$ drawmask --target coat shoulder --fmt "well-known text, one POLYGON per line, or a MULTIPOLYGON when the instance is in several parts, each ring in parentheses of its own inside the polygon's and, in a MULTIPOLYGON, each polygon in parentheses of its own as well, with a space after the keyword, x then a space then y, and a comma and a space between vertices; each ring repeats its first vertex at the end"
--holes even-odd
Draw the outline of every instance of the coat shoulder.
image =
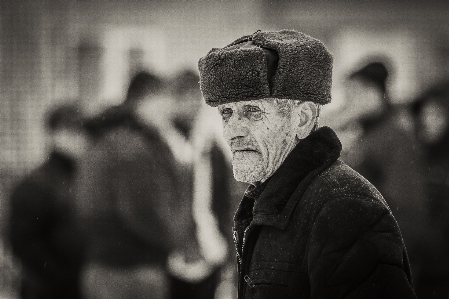
POLYGON ((399 228, 388 206, 379 191, 368 181, 341 161, 337 161, 317 177, 310 187, 312 201, 320 203, 314 215, 312 228, 309 235, 308 260, 308 267, 311 285, 311 292, 320 297, 330 298, 336 294, 360 294, 363 298, 369 294, 379 292, 383 294, 381 298, 397 298, 390 294, 401 294, 400 298, 414 298, 412 288, 408 262, 405 256, 405 248, 399 228), (380 285, 378 289, 372 289, 376 283, 380 285), (389 276, 385 279, 386 271, 389 276))
POLYGON ((334 199, 351 198, 355 200, 367 200, 384 207, 389 210, 389 208, 385 200, 382 195, 373 184, 372 184, 360 174, 346 164, 342 160, 338 160, 319 175, 317 177, 312 183, 310 187, 311 190, 317 190, 321 195, 325 197, 326 201, 330 201, 334 199))
POLYGON ((118 153, 126 156, 136 154, 147 150, 146 145, 146 141, 143 135, 137 132, 126 127, 119 127, 114 130, 112 130, 105 135, 103 142, 106 143, 108 148, 112 149, 118 153))

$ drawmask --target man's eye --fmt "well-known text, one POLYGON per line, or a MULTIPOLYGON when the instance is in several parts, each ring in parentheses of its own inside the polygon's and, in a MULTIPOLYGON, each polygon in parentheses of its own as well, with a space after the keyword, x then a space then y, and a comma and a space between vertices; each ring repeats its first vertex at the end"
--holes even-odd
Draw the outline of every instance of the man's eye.
POLYGON ((225 108, 220 110, 220 113, 223 119, 225 119, 225 120, 231 117, 233 112, 231 108, 225 108))
POLYGON ((261 112, 261 109, 258 107, 253 106, 249 106, 247 109, 248 112, 261 112))
POLYGON ((263 112, 259 107, 253 106, 249 106, 245 108, 245 113, 249 119, 253 120, 257 120, 255 121, 262 119, 263 113, 263 112))

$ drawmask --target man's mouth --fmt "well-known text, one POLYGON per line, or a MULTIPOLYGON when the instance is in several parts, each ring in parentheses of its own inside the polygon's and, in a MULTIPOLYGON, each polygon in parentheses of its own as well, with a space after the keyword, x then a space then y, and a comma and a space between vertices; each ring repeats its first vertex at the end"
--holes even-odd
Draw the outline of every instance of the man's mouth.
POLYGON ((249 148, 244 148, 242 149, 236 149, 232 150, 233 154, 238 153, 242 153, 246 152, 251 153, 251 152, 256 153, 260 153, 257 150, 249 148))

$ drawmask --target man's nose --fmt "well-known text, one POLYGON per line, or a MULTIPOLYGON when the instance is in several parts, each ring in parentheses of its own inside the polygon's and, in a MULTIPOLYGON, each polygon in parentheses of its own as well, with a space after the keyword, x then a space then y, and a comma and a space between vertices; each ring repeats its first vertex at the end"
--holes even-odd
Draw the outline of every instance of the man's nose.
POLYGON ((236 113, 232 115, 228 121, 224 123, 223 131, 224 137, 229 143, 232 140, 240 138, 245 137, 248 135, 249 131, 245 118, 240 116, 236 113))

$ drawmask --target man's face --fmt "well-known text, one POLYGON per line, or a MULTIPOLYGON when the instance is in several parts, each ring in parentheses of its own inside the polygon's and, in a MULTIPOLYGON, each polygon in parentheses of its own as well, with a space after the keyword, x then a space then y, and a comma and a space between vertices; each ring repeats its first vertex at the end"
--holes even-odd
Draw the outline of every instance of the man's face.
POLYGON ((218 108, 223 120, 223 134, 232 151, 232 160, 234 175, 236 180, 249 183, 264 181, 272 175, 279 167, 296 144, 296 126, 289 110, 282 112, 274 99, 262 99, 260 100, 244 101, 219 105, 218 108))

